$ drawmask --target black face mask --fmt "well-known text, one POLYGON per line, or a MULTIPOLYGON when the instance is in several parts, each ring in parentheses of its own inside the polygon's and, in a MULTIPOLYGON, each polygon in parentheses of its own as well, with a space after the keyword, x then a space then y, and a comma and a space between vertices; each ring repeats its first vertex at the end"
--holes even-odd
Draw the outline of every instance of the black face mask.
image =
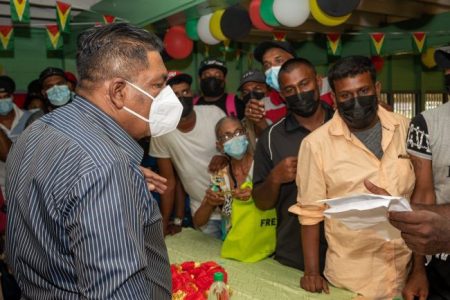
POLYGON ((362 96, 355 98, 351 99, 341 103, 337 102, 337 107, 340 115, 348 126, 354 129, 363 129, 368 127, 372 123, 374 119, 377 115, 378 104, 376 95, 371 95, 369 96, 362 96))
POLYGON ((445 76, 444 74, 444 83, 447 93, 449 93, 450 95, 450 74, 446 74, 445 76))
POLYGON ((206 78, 201 80, 200 85, 203 95, 209 97, 217 97, 223 94, 224 94, 224 81, 215 77, 208 77, 206 78))
POLYGON ((286 97, 285 98, 287 105, 287 109, 295 114, 306 118, 312 116, 317 110, 320 104, 318 99, 316 99, 315 92, 314 90, 310 90, 312 91, 305 92, 290 96, 286 97))
POLYGON ((265 93, 260 91, 252 90, 242 98, 243 102, 246 103, 250 101, 251 99, 260 100, 264 98, 265 97, 265 93))
POLYGON ((192 112, 193 108, 193 97, 179 97, 179 99, 183 107, 181 118, 183 118, 187 116, 192 112))

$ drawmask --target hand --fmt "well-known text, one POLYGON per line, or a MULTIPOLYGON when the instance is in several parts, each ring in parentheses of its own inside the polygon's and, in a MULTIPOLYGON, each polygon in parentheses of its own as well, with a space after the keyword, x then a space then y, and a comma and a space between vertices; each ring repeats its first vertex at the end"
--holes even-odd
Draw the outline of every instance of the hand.
POLYGON ((322 291, 326 293, 327 294, 329 294, 329 289, 327 281, 321 276, 317 274, 311 275, 304 274, 302 278, 301 276, 300 282, 300 286, 305 290, 311 292, 317 292, 321 293, 322 291))
POLYGON ((293 157, 288 157, 279 162, 274 168, 271 172, 272 177, 275 182, 280 184, 290 182, 295 180, 297 172, 297 157, 291 156, 293 157))
POLYGON ((365 179, 364 182, 365 187, 372 193, 378 195, 390 196, 390 194, 384 189, 378 186, 377 186, 367 179, 365 179))
POLYGON ((252 190, 251 188, 246 188, 242 189, 238 188, 232 191, 232 197, 240 200, 245 201, 249 200, 251 196, 252 190))
POLYGON ((412 300, 416 299, 416 297, 420 300, 426 300, 428 295, 428 281, 424 267, 422 272, 412 272, 410 275, 402 292, 403 300, 412 300))
POLYGON ((146 181, 149 191, 154 191, 163 194, 167 187, 166 182, 167 184, 167 179, 159 175, 147 168, 141 167, 140 168, 146 181))
POLYGON ((401 231, 402 237, 409 248, 416 253, 422 255, 431 255, 450 251, 450 220, 434 212, 423 210, 407 212, 389 212, 389 217, 390 223, 401 231))
POLYGON ((223 205, 225 200, 223 195, 220 195, 219 192, 215 192, 210 189, 207 189, 205 196, 205 200, 207 204, 214 208, 220 205, 223 205))
POLYGON ((254 100, 256 99, 252 99, 246 104, 245 113, 245 117, 249 120, 255 123, 261 122, 262 121, 266 121, 264 120, 265 114, 265 109, 264 104, 262 101, 254 100))
POLYGON ((181 232, 182 230, 182 226, 180 225, 176 225, 172 223, 170 223, 168 227, 168 234, 173 235, 174 235, 181 232))
POLYGON ((223 155, 215 155, 211 160, 208 167, 208 171, 211 173, 215 173, 227 166, 229 160, 228 157, 227 157, 223 155))

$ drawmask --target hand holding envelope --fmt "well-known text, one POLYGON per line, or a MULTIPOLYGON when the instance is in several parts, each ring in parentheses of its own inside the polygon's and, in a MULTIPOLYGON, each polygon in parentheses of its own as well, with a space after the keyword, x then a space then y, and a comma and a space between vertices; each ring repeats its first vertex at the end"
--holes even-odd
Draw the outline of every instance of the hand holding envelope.
POLYGON ((377 232, 380 236, 386 240, 400 238, 400 231, 390 224, 388 218, 388 211, 413 211, 407 199, 401 197, 387 196, 368 194, 347 196, 323 200, 319 201, 326 204, 330 207, 324 213, 325 217, 337 220, 343 223, 350 229, 354 230, 367 229, 371 229, 377 232))

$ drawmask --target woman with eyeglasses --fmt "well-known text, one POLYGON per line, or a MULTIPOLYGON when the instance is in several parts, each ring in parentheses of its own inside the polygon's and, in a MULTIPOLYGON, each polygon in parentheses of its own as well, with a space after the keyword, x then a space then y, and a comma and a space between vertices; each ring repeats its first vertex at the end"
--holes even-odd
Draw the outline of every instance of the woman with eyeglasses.
POLYGON ((261 211, 255 206, 251 196, 252 188, 253 158, 253 152, 249 145, 249 141, 245 129, 240 121, 233 117, 224 117, 217 123, 215 128, 217 149, 229 158, 228 163, 226 167, 211 175, 211 182, 210 187, 206 192, 201 205, 193 217, 194 226, 198 228, 205 225, 213 212, 217 210, 221 212, 222 219, 217 221, 221 227, 221 238, 224 242, 222 250, 222 256, 250 262, 259 260, 271 254, 275 247, 276 214, 271 211, 261 211), (256 252, 249 248, 257 244, 259 239, 260 249, 256 252), (245 231, 255 236, 255 240, 249 239, 245 231), (239 226, 239 231, 234 229, 239 226), (226 249, 231 249, 232 254, 226 249))

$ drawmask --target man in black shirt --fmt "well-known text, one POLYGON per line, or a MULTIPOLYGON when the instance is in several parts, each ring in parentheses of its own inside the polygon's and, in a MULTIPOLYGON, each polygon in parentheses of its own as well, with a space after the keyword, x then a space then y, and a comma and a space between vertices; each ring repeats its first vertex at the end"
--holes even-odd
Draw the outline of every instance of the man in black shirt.
POLYGON ((241 119, 244 117, 245 103, 239 99, 233 94, 227 94, 225 91, 225 86, 227 69, 223 61, 216 59, 209 58, 202 61, 199 68, 200 86, 202 96, 193 100, 196 105, 215 105, 224 111, 229 116, 233 116, 241 119))
MULTIPOLYGON (((301 233, 298 217, 288 212, 288 208, 296 203, 297 189, 295 181, 297 166, 297 158, 301 141, 312 131, 319 127, 331 118, 333 114, 333 109, 319 98, 322 81, 316 73, 314 66, 307 60, 300 58, 294 58, 285 62, 281 68, 278 77, 280 85, 280 93, 287 104, 287 116, 263 132, 257 143, 254 157, 255 161, 253 179, 254 186, 252 194, 257 207, 264 210, 276 208, 278 217, 277 234, 277 241, 275 259, 281 263, 302 270, 304 269, 304 262, 301 244, 301 233)), ((325 262, 326 244, 322 229, 320 241, 321 262, 325 262)))

